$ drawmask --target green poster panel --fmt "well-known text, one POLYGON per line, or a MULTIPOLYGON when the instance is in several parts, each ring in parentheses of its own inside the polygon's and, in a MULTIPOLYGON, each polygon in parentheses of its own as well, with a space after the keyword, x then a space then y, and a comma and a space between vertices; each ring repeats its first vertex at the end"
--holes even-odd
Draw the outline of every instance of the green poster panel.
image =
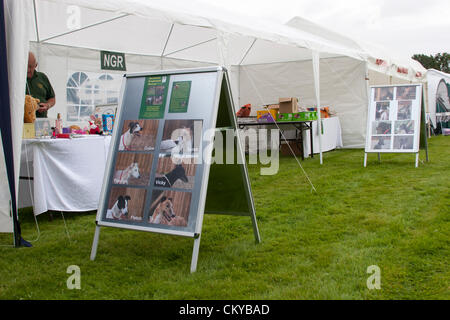
POLYGON ((170 77, 166 75, 151 76, 146 77, 139 116, 140 119, 160 119, 164 118, 165 109, 169 84, 170 77))
POLYGON ((169 108, 169 113, 187 113, 190 94, 192 81, 180 81, 178 82, 174 82, 172 87, 171 98, 169 108))

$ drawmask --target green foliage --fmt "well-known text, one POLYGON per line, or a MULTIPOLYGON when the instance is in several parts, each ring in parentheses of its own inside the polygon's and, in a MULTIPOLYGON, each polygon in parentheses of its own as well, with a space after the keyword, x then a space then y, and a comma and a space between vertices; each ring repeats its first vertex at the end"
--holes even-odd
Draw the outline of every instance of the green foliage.
MULTIPOLYGON (((324 165, 320 166, 318 157, 301 162, 319 192, 314 194, 293 157, 281 157, 280 172, 275 176, 260 176, 261 165, 250 165, 249 170, 262 240, 261 244, 255 245, 250 218, 206 215, 204 220, 197 274, 189 273, 193 239, 108 228, 102 228, 97 258, 94 262, 89 259, 95 227, 95 213, 65 213, 70 239, 66 235, 64 222, 57 212, 51 222, 46 214, 38 217, 41 235, 32 248, 14 249, 0 246, 0 299, 216 299, 221 300, 250 299, 450 299, 450 271, 448 264, 450 253, 450 183, 449 176, 450 138, 440 135, 429 140, 430 161, 415 168, 413 154, 384 154, 380 164, 376 155, 369 155, 368 168, 363 168, 364 150, 340 150, 324 154, 324 165), (369 290, 366 285, 368 266, 377 265, 381 270, 381 290, 369 290), (68 278, 67 267, 78 265, 81 271, 81 290, 68 290, 66 283, 68 278)), ((33 217, 30 208, 20 211, 24 239, 33 240, 37 236, 33 217)), ((11 235, 0 238, 0 245, 12 243, 11 235)))
POLYGON ((435 69, 443 72, 450 73, 450 54, 448 53, 439 53, 433 56, 433 55, 416 54, 412 56, 412 59, 414 59, 421 63, 426 69, 435 69))

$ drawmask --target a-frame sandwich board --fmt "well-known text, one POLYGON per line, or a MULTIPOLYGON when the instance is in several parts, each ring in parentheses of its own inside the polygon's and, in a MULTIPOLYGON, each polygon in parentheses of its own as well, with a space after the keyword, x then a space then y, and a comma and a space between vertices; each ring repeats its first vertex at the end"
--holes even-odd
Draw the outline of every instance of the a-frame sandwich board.
POLYGON ((194 246, 190 272, 196 272, 204 213, 250 216, 256 241, 261 242, 256 219, 255 208, 245 160, 238 134, 234 135, 234 151, 240 161, 234 164, 212 164, 214 137, 225 130, 235 132, 237 127, 227 70, 222 67, 201 68, 128 74, 124 76, 119 106, 109 153, 96 221, 96 227, 90 260, 96 257, 101 227, 110 227, 194 238, 194 246))

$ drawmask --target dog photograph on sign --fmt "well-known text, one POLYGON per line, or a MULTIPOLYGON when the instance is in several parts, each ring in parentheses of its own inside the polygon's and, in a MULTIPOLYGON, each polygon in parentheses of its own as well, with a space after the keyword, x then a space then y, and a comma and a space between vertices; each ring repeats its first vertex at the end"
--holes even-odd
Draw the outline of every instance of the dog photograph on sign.
POLYGON ((412 101, 399 101, 398 103, 397 120, 411 120, 412 118, 412 101))
POLYGON ((188 224, 191 201, 192 196, 191 193, 175 191, 166 191, 154 190, 152 196, 151 206, 149 210, 149 218, 148 222, 151 224, 165 225, 179 227, 186 227, 188 224))
POLYGON ((392 132, 392 122, 388 121, 374 121, 372 127, 373 129, 372 134, 375 135, 390 135, 392 132))
POLYGON ((127 120, 123 122, 123 127, 119 143, 119 151, 153 151, 155 148, 156 137, 158 129, 159 124, 159 120, 127 120))
POLYGON ((390 136, 388 137, 372 137, 372 149, 377 150, 386 150, 391 149, 391 138, 390 136))
POLYGON ((399 86, 398 88, 397 86, 396 100, 416 100, 416 86, 399 86))
POLYGON ((184 164, 186 163, 177 164, 172 161, 171 157, 159 157, 158 163, 154 185, 156 187, 164 188, 168 188, 183 189, 192 190, 194 187, 196 168, 197 164, 184 164))
POLYGON ((403 150, 410 150, 414 148, 414 136, 410 135, 411 136, 395 136, 394 139, 394 149, 403 150))
POLYGON ((415 124, 414 120, 408 120, 404 121, 396 121, 395 124, 395 134, 414 134, 414 124, 415 124))
POLYGON ((140 186, 145 186, 149 185, 151 171, 153 159, 153 154, 123 153, 118 153, 116 162, 116 166, 114 172, 113 180, 113 184, 118 184, 140 186))
POLYGON ((144 189, 129 188, 119 187, 112 187, 110 194, 108 205, 106 213, 106 219, 117 221, 131 221, 142 222, 146 195, 147 191, 144 189))
POLYGON ((375 101, 392 101, 394 97, 394 88, 392 87, 380 87, 375 89, 375 101))
POLYGON ((377 102, 376 107, 376 111, 375 120, 379 121, 383 121, 390 120, 390 102, 377 102))

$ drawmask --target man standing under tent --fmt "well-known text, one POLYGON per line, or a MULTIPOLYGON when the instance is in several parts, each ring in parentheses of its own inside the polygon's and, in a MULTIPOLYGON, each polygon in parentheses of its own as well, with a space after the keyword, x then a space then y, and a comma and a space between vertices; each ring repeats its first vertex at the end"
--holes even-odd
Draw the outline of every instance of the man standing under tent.
POLYGON ((40 100, 39 108, 36 112, 36 118, 47 118, 47 112, 50 108, 54 106, 56 102, 55 98, 55 94, 53 89, 47 76, 43 73, 35 70, 38 64, 34 55, 31 51, 29 53, 27 75, 27 79, 26 94, 28 94, 35 98, 40 100))

